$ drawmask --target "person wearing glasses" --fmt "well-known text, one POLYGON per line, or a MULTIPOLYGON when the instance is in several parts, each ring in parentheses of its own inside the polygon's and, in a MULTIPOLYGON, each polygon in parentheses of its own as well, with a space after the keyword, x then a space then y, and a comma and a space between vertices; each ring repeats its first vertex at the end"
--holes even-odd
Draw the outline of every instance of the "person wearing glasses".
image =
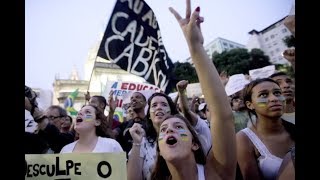
POLYGON ((75 131, 61 132, 61 126, 64 122, 65 121, 67 116, 68 116, 66 110, 59 106, 53 105, 48 108, 44 113, 37 109, 36 110, 35 120, 38 124, 39 132, 38 134, 48 142, 50 148, 53 152, 54 153, 59 153, 64 146, 70 143, 74 142, 75 136, 75 131))

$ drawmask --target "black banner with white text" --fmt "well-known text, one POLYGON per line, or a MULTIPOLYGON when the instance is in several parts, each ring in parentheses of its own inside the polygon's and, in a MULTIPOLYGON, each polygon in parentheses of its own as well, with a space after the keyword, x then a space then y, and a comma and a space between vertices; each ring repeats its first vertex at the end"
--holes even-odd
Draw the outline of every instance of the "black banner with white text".
POLYGON ((142 0, 117 0, 117 1, 104 34, 98 53, 99 57, 110 60, 118 65, 120 68, 125 70, 132 74, 142 77, 148 82, 157 86, 166 93, 170 93, 172 89, 175 85, 172 79, 174 77, 172 73, 173 68, 173 64, 166 51, 164 46, 157 21, 155 15, 150 7, 142 0))

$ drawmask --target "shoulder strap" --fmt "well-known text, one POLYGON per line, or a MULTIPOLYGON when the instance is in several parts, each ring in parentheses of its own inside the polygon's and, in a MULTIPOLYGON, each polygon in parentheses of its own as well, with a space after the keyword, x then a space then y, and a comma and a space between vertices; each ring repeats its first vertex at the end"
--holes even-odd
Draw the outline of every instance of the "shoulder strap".
POLYGON ((258 150, 260 154, 264 156, 271 155, 267 148, 255 133, 249 128, 244 128, 246 129, 240 130, 244 132, 258 150))

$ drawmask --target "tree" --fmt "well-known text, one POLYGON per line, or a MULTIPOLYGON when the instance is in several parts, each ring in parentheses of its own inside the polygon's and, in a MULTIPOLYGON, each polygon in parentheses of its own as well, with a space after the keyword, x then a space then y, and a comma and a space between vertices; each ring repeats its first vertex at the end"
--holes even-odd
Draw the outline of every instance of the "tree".
POLYGON ((249 70, 254 69, 261 68, 270 65, 269 58, 268 56, 264 55, 263 51, 259 49, 252 49, 249 53, 247 49, 241 48, 235 48, 237 49, 232 49, 228 51, 225 51, 219 54, 215 52, 212 56, 213 62, 216 66, 219 73, 223 72, 221 71, 226 71, 228 75, 241 74, 249 74, 249 70))
POLYGON ((254 48, 255 49, 252 49, 250 53, 250 57, 249 70, 254 69, 256 69, 261 68, 267 66, 272 64, 269 62, 269 58, 266 54, 265 56, 264 53, 262 50, 254 48))
POLYGON ((174 64, 173 72, 178 80, 188 80, 190 84, 191 83, 195 83, 199 82, 196 72, 195 68, 189 63, 187 62, 184 63, 176 62, 174 64))
POLYGON ((250 59, 250 56, 247 50, 247 49, 242 48, 238 48, 236 49, 232 49, 228 51, 224 51, 221 53, 216 53, 212 55, 213 62, 217 68, 218 72, 221 73, 222 71, 226 71, 228 75, 230 75, 248 72, 249 63, 250 59))
POLYGON ((282 39, 285 45, 289 48, 291 47, 295 47, 295 39, 293 35, 289 36, 286 36, 286 37, 282 39))

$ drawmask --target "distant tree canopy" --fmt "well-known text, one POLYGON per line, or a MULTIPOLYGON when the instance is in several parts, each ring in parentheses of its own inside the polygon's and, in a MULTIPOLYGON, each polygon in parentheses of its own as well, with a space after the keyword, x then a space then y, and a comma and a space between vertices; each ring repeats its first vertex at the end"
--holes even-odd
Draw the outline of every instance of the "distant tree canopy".
POLYGON ((190 84, 191 83, 195 83, 199 82, 197 74, 195 69, 190 63, 186 62, 185 63, 175 62, 174 65, 173 71, 176 77, 175 78, 179 80, 188 80, 190 84))
POLYGON ((295 47, 295 39, 293 35, 289 36, 285 36, 287 37, 283 38, 283 41, 288 48, 293 47, 295 47))
POLYGON ((243 48, 235 48, 237 49, 232 49, 228 51, 225 51, 219 54, 220 53, 214 53, 212 56, 213 62, 215 65, 219 73, 223 72, 221 71, 226 71, 228 75, 241 74, 249 74, 249 70, 254 69, 261 68, 272 64, 269 61, 269 57, 265 55, 263 51, 259 49, 252 49, 249 53, 247 49, 243 48))

